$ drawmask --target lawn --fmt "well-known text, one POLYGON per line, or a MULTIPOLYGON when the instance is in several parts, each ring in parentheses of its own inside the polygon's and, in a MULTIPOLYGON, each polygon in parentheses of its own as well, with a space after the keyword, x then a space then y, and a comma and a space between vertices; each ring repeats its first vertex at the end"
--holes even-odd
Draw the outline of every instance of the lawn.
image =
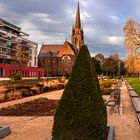
POLYGON ((125 78, 134 89, 140 97, 140 78, 136 77, 127 77, 125 78))

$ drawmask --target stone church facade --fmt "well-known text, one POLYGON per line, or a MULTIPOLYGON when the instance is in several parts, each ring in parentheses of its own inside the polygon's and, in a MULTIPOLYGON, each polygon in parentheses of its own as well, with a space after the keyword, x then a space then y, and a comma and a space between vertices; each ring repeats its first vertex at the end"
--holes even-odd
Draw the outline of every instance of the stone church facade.
POLYGON ((72 28, 72 39, 71 44, 69 41, 65 40, 64 44, 46 44, 42 45, 39 53, 38 60, 38 66, 46 69, 46 76, 54 76, 69 75, 71 71, 75 61, 77 55, 79 50, 84 43, 84 35, 83 28, 81 28, 80 11, 79 2, 78 4, 76 16, 75 24, 72 28))

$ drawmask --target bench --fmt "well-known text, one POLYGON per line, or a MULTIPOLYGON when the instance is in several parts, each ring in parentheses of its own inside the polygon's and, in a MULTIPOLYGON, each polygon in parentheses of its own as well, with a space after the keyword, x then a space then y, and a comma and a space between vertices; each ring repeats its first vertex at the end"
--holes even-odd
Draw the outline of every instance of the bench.
POLYGON ((119 110, 120 102, 120 89, 117 89, 115 90, 111 93, 109 98, 105 103, 106 106, 117 107, 117 111, 119 115, 120 114, 119 110))

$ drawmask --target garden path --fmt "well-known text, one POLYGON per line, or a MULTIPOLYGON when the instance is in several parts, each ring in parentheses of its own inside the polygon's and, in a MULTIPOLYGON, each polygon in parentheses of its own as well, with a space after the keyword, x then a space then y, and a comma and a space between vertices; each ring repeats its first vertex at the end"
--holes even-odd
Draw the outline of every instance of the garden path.
POLYGON ((122 82, 122 86, 120 87, 121 91, 121 101, 120 110, 120 114, 116 113, 115 111, 111 110, 108 109, 108 124, 109 124, 115 127, 116 140, 125 140, 123 139, 130 140, 140 140, 140 125, 136 116, 136 114, 132 103, 126 86, 125 82, 122 82))

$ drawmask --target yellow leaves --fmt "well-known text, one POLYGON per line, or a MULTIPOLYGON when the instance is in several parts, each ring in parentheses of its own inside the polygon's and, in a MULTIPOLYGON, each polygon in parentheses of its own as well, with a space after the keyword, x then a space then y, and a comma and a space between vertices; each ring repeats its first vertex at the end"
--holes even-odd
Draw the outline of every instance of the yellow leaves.
POLYGON ((140 72, 140 59, 137 54, 139 46, 140 46, 140 24, 138 24, 138 23, 133 20, 135 19, 130 18, 132 19, 130 19, 126 22, 126 26, 125 24, 123 31, 124 29, 124 44, 129 53, 127 60, 125 62, 125 67, 128 71, 130 73, 136 73, 140 72))
POLYGON ((140 72, 140 58, 139 58, 135 56, 129 55, 131 56, 128 56, 127 60, 125 62, 125 68, 127 69, 129 73, 136 73, 140 72))
POLYGON ((139 47, 140 41, 140 35, 139 33, 140 29, 140 25, 133 20, 134 19, 130 19, 126 22, 126 26, 125 24, 123 31, 124 31, 124 37, 125 35, 124 40, 124 44, 126 48, 129 52, 130 54, 132 54, 130 53, 135 54, 136 49, 139 47))

